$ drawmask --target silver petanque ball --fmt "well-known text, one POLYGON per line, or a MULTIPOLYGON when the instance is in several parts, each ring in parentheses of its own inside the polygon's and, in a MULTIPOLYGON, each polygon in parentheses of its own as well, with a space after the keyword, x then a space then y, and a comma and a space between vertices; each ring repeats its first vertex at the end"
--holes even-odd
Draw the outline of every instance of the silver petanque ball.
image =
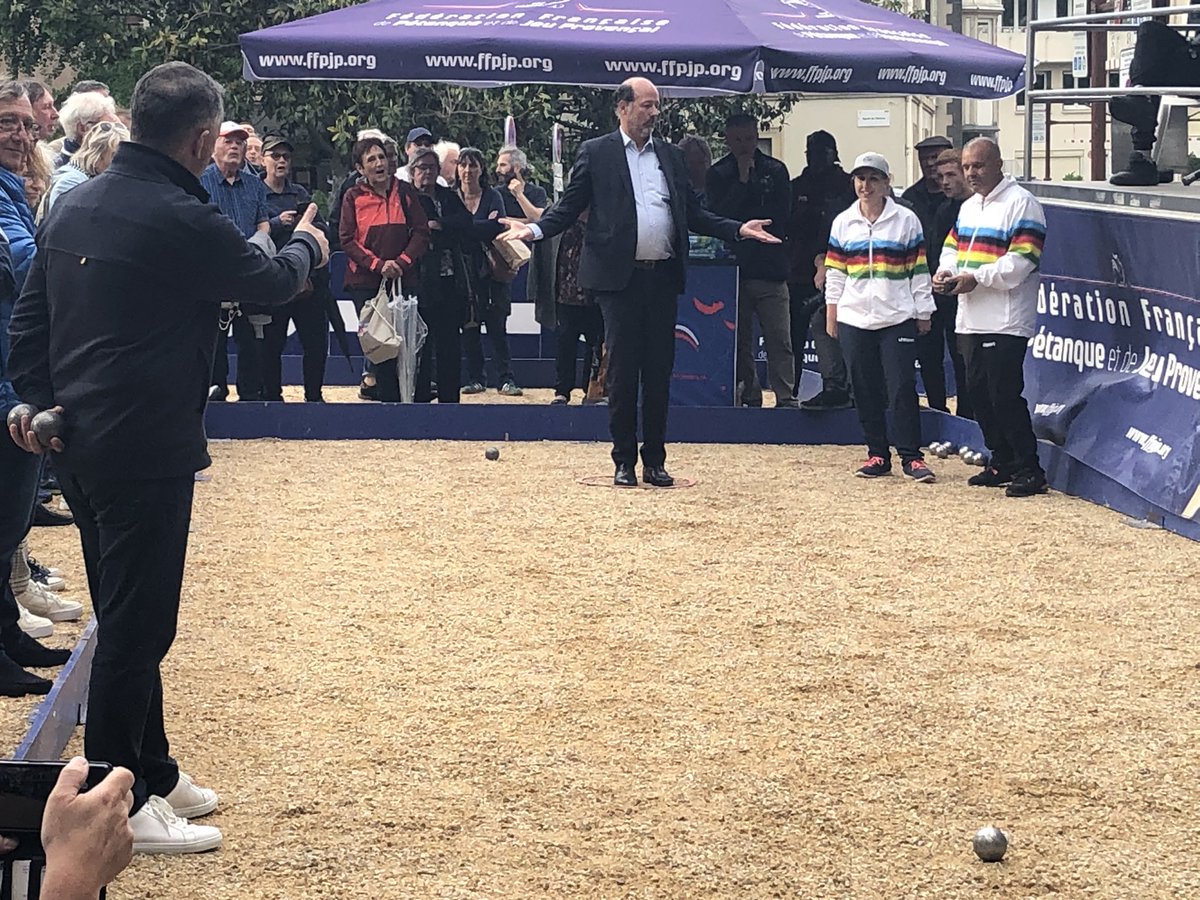
POLYGON ((981 451, 976 451, 971 454, 970 464, 974 466, 984 466, 984 455, 981 451))
POLYGON ((1008 846, 1008 839, 1000 829, 993 826, 988 826, 978 830, 972 840, 973 851, 984 862, 999 862, 1004 856, 1008 846))
POLYGON ((946 443, 940 443, 935 454, 939 459, 945 459, 949 457, 950 453, 950 449, 946 443))
POLYGON ((958 450, 958 454, 960 458, 965 461, 969 458, 969 454, 973 452, 971 448, 966 445, 962 445, 958 450))

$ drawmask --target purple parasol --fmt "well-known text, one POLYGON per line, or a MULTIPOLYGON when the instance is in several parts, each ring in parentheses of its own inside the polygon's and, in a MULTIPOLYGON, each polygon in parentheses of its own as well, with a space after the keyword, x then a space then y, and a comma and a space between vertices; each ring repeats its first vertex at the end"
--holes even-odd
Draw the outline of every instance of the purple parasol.
POLYGON ((368 3, 268 28, 241 36, 245 76, 250 79, 436 81, 475 85, 540 84, 612 86, 639 74, 678 94, 821 92, 910 93, 990 99, 1011 94, 1023 85, 1023 56, 857 0, 496 0, 374 0, 368 3))

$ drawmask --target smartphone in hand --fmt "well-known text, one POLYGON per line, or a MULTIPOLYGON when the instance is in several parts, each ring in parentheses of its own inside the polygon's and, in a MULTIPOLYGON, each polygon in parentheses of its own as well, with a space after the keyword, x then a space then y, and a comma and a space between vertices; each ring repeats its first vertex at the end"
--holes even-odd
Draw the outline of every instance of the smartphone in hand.
MULTIPOLYGON (((39 834, 46 803, 67 761, 32 761, 0 760, 0 834, 17 838, 24 834, 39 834)), ((85 792, 99 784, 113 769, 108 763, 91 762, 89 766, 88 776, 81 792, 85 792)))

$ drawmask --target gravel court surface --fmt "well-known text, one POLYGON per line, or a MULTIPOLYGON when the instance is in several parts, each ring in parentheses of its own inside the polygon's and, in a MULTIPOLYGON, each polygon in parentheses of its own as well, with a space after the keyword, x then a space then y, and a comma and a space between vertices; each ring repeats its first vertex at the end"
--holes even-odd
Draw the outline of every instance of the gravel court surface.
MULTIPOLYGON (((555 443, 505 443, 495 463, 474 442, 254 442, 214 443, 212 481, 199 484, 179 638, 165 667, 169 730, 184 769, 222 793, 223 851, 193 858, 138 858, 110 897, 283 898, 306 897, 940 897, 989 896, 1192 897, 1200 888, 1197 842, 1197 612, 1190 586, 1196 546, 1166 532, 1129 529, 1115 513, 1059 494, 1022 501, 964 485, 972 470, 956 460, 932 461, 939 483, 853 479, 859 448, 672 445, 669 468, 699 484, 683 491, 601 490, 575 480, 611 472, 605 446, 555 443), (987 866, 973 858, 969 837, 985 823, 1005 828, 1012 842, 1005 863, 987 866)), ((38 528, 33 551, 83 585, 75 531, 38 528)), ((14 746, 22 728, 5 702, 3 724, 14 746)))

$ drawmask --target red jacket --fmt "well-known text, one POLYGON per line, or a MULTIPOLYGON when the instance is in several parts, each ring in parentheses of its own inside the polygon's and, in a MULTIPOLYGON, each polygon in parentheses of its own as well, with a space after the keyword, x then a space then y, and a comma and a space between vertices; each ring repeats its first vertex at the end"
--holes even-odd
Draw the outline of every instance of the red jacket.
POLYGON ((405 291, 415 291, 417 284, 416 262, 428 249, 430 242, 428 220, 416 190, 408 183, 392 178, 386 197, 381 197, 364 182, 357 183, 345 192, 342 205, 339 232, 342 247, 348 258, 345 287, 376 290, 382 282, 381 268, 387 260, 398 262, 403 274, 402 280, 405 291))

